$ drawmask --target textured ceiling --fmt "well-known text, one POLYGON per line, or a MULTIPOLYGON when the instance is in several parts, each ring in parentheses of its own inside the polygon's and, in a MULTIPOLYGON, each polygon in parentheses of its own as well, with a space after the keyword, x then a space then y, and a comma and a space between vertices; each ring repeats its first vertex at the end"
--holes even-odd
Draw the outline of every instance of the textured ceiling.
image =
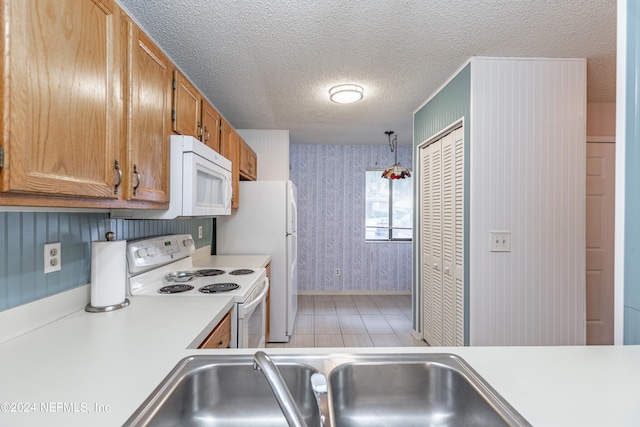
POLYGON ((350 0, 117 0, 123 6, 236 129, 290 129, 291 143, 347 144, 386 143, 385 130, 395 130, 400 144, 411 144, 413 112, 472 56, 569 57, 587 58, 588 102, 615 102, 616 0, 350 0), (328 88, 340 83, 354 83, 365 87, 364 100, 350 105, 335 104, 328 100, 328 88))

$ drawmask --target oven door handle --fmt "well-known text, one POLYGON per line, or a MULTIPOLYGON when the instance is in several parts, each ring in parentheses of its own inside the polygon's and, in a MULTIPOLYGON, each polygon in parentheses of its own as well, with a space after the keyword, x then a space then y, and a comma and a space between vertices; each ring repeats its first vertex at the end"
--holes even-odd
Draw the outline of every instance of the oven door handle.
POLYGON ((266 295, 269 290, 269 283, 268 278, 264 277, 263 281, 265 284, 264 288, 256 298, 246 304, 241 305, 245 308, 243 310, 242 317, 244 317, 247 313, 251 313, 255 307, 261 303, 265 298, 266 295))

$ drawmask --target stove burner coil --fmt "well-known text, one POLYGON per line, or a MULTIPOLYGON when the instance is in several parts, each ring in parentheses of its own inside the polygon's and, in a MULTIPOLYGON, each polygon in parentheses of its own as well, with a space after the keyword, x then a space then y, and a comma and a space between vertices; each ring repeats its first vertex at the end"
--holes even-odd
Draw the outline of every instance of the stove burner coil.
POLYGON ((225 270, 216 269, 203 269, 195 271, 180 271, 172 272, 166 275, 165 279, 170 282, 187 282, 191 280, 195 277, 204 277, 220 275, 225 273, 225 270))
POLYGON ((167 281, 180 282, 186 282, 191 280, 198 275, 197 274, 196 272, 180 271, 176 271, 178 272, 173 272, 166 275, 165 277, 167 281))
POLYGON ((254 273, 254 270, 248 269, 238 269, 230 272, 228 273, 231 275, 245 275, 254 273))
POLYGON ((175 285, 171 285, 165 286, 159 289, 158 292, 164 294, 172 294, 176 293, 185 292, 194 289, 194 287, 190 285, 182 284, 173 284, 175 285))
POLYGON ((239 285, 235 283, 217 283, 213 284, 206 285, 198 289, 199 292, 204 293, 214 293, 231 291, 239 288, 239 285))
POLYGON ((201 269, 196 272, 199 277, 204 277, 220 275, 224 274, 225 272, 224 270, 216 269, 201 269))

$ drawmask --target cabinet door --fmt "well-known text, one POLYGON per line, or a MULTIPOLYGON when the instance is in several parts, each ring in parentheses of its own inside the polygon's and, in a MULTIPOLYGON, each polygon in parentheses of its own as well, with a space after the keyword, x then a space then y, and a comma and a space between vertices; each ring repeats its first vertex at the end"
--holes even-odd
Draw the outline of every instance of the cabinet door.
POLYGON ((201 134, 201 114, 200 109, 201 97, 199 93, 189 81, 179 72, 175 70, 174 77, 174 99, 173 112, 174 116, 173 127, 173 131, 179 134, 192 136, 199 139, 201 134))
POLYGON ((222 120, 221 133, 221 154, 232 162, 232 202, 231 207, 235 209, 239 207, 239 153, 240 135, 224 120, 222 120))
POLYGON ((253 150, 245 141, 240 138, 240 142, 239 146, 240 150, 239 155, 239 170, 241 179, 252 180, 256 181, 257 177, 257 155, 253 150))
POLYGON ((221 118, 219 114, 204 98, 202 101, 202 128, 201 141, 215 151, 220 153, 220 120, 221 118))
POLYGON ((231 335, 231 317, 230 313, 227 313, 210 334, 203 342, 198 348, 203 349, 228 348, 230 347, 231 335))
POLYGON ((127 54, 129 68, 128 81, 127 139, 124 189, 125 187, 125 199, 154 202, 169 202, 169 140, 171 132, 171 98, 173 71, 172 63, 153 42, 132 22, 128 19, 127 54))
POLYGON ((0 190, 7 192, 34 193, 109 199, 119 198, 113 191, 118 176, 114 168, 120 143, 122 110, 121 91, 120 12, 114 1, 108 0, 6 0, 1 7, 6 32, 3 38, 2 100, 3 134, 2 144, 5 152, 5 165, 0 171, 0 190))

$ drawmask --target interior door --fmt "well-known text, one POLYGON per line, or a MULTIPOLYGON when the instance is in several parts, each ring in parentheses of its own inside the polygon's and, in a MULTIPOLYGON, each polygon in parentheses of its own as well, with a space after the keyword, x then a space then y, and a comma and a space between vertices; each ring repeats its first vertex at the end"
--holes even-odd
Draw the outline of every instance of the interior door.
POLYGON ((615 182, 615 143, 587 143, 586 214, 586 282, 587 344, 603 345, 614 344, 614 278, 613 274, 614 260, 614 204, 615 182))
POLYGON ((421 281, 423 301, 423 337, 431 346, 459 346, 464 344, 463 232, 464 228, 464 152, 463 127, 454 130, 420 150, 421 174, 420 185, 422 277, 421 281))

